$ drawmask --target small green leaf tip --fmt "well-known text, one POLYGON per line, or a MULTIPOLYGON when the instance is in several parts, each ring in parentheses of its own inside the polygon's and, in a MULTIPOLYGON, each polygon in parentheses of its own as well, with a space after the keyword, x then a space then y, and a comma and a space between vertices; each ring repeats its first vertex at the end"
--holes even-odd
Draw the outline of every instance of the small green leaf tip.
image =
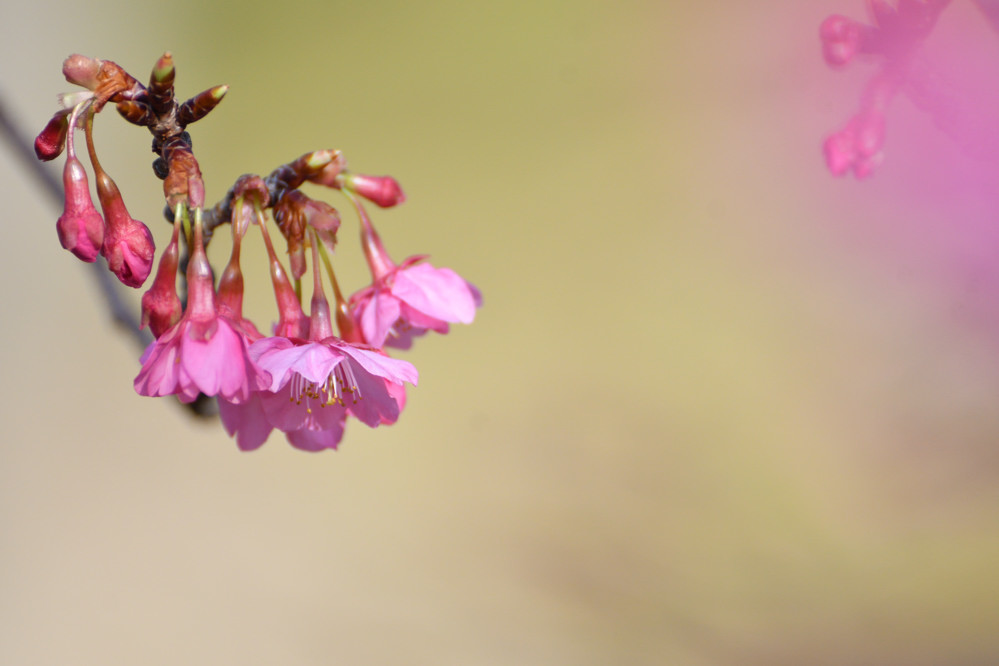
POLYGON ((152 75, 153 80, 162 83, 172 79, 174 75, 174 66, 171 52, 166 52, 158 60, 153 70, 152 75))
POLYGON ((216 101, 220 101, 225 95, 228 91, 229 88, 228 85, 220 85, 211 89, 210 94, 216 101))
POLYGON ((318 150, 308 154, 305 160, 305 164, 312 170, 318 170, 320 169, 332 161, 337 154, 338 151, 330 150, 318 150))

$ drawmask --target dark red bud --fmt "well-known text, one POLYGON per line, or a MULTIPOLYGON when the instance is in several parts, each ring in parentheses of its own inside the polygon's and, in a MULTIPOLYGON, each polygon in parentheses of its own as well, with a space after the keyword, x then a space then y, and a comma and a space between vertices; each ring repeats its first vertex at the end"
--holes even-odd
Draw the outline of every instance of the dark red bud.
POLYGON ((49 161, 59 156, 65 147, 68 133, 68 116, 71 110, 67 109, 56 113, 36 138, 34 144, 35 153, 40 161, 49 161))

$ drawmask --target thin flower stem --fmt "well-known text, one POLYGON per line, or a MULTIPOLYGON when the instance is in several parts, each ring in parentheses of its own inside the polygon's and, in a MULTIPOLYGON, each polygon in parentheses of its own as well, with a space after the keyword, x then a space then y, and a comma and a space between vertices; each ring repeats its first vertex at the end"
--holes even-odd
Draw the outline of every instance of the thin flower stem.
POLYGON ((347 189, 342 189, 342 194, 348 198, 353 205, 361 223, 361 240, 363 249, 374 281, 378 281, 390 273, 395 269, 395 265, 385 250, 379 235, 373 226, 366 212, 361 203, 355 195, 347 189))
MULTIPOLYGON (((361 340, 360 334, 350 317, 349 306, 340 289, 327 248, 320 239, 318 234, 312 229, 312 237, 313 245, 318 249, 319 255, 329 277, 333 289, 335 302, 335 318, 340 337, 348 341, 356 342, 361 340)), ((312 269, 318 273, 318 266, 314 265, 312 269)))
MULTIPOLYGON (((86 143, 89 155, 95 174, 100 175, 103 171, 98 159, 93 139, 93 124, 94 114, 92 109, 86 109, 85 126, 85 135, 86 143)), ((71 120, 71 128, 72 122, 78 111, 74 110, 71 120)))

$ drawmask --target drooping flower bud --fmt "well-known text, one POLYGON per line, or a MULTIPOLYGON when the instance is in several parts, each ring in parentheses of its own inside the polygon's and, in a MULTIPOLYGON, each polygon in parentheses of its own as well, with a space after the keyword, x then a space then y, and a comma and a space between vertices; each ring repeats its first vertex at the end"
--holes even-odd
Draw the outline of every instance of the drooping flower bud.
POLYGON ((350 173, 341 174, 344 187, 356 193, 383 208, 393 207, 406 201, 405 195, 397 181, 389 176, 372 176, 350 173))
POLYGON ((823 144, 823 150, 829 170, 833 175, 840 176, 852 170, 858 179, 867 178, 883 161, 882 149, 885 135, 885 123, 883 114, 875 109, 867 109, 854 116, 843 129, 829 136, 823 144))
POLYGON ((157 339, 180 320, 183 311, 181 302, 176 290, 176 282, 179 260, 179 248, 178 241, 180 225, 180 215, 177 215, 171 240, 161 257, 156 276, 151 287, 143 296, 141 301, 142 311, 140 328, 148 327, 157 339))
POLYGON ((298 298, 275 252, 265 224, 261 223, 257 225, 261 230, 269 260, 271 276, 279 313, 279 321, 274 330, 274 335, 291 338, 303 338, 307 335, 309 323, 305 316, 298 298))
POLYGON ((59 156, 65 147, 68 133, 68 119, 71 109, 65 109, 56 113, 36 138, 34 142, 34 149, 39 161, 49 161, 59 156))
POLYGON ((85 262, 94 262, 101 249, 105 234, 105 223, 92 202, 87 175, 82 163, 74 156, 69 156, 65 165, 63 177, 65 192, 65 206, 63 215, 57 220, 57 231, 62 246, 85 262))
POLYGON ((101 252, 108 262, 109 268, 123 284, 136 288, 142 286, 151 271, 155 250, 155 245, 148 227, 140 221, 135 220, 129 215, 119 191, 113 180, 104 171, 99 171, 96 176, 98 194, 107 222, 107 228, 101 252))
POLYGON ((255 325, 243 316, 244 281, 240 265, 241 243, 253 216, 253 204, 241 199, 234 202, 231 222, 232 240, 232 248, 230 258, 218 281, 217 294, 217 305, 220 315, 226 316, 234 326, 239 331, 252 342, 263 337, 255 325))

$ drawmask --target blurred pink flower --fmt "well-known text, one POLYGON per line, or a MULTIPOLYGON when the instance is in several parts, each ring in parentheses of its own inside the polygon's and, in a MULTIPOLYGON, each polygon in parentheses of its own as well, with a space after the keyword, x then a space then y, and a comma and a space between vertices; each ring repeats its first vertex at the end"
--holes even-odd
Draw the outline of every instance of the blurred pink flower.
POLYGON ((868 0, 867 4, 873 25, 865 25, 839 15, 830 16, 821 24, 819 32, 825 61, 832 67, 840 68, 852 61, 857 54, 881 59, 881 68, 870 80, 861 96, 860 109, 847 123, 844 128, 828 136, 823 143, 823 151, 829 171, 838 177, 852 171, 857 178, 867 178, 883 160, 882 148, 885 136, 885 114, 890 103, 897 93, 908 86, 911 75, 913 58, 933 28, 942 10, 949 4, 949 0, 899 0, 894 6, 886 0, 868 0))

